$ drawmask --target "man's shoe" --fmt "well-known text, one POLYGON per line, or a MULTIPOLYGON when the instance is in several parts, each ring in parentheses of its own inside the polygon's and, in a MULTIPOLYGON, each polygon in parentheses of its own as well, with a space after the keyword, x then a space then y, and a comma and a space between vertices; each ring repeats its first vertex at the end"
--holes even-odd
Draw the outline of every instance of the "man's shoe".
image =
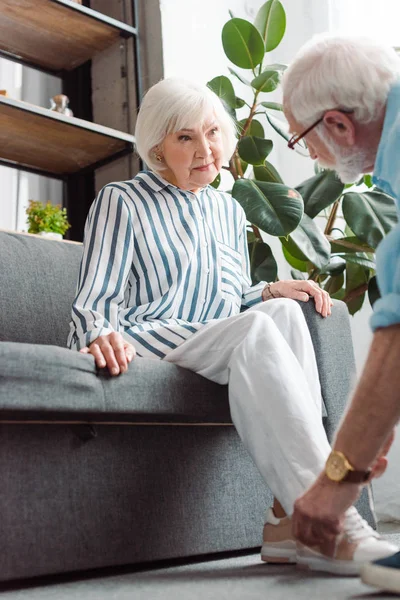
POLYGON ((364 583, 381 589, 382 590, 394 593, 400 593, 400 552, 397 552, 396 554, 363 565, 360 573, 361 579, 364 583))
POLYGON ((291 520, 287 517, 279 519, 274 514, 271 507, 267 512, 263 533, 263 543, 261 553, 261 558, 264 562, 273 563, 296 563, 296 544, 291 531, 291 520))
POLYGON ((385 540, 375 531, 371 528, 354 507, 350 507, 346 512, 343 534, 338 536, 334 556, 331 558, 323 554, 318 547, 308 547, 297 543, 297 565, 314 570, 327 572, 339 575, 358 576, 361 568, 364 563, 387 557, 398 551, 398 547, 385 540))

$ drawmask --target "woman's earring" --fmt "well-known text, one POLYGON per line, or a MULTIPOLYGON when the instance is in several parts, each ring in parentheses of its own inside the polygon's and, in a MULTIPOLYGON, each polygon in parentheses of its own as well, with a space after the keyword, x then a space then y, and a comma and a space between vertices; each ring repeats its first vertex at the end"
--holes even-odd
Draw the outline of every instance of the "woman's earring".
POLYGON ((158 162, 162 162, 163 159, 162 156, 156 153, 154 153, 154 155, 156 159, 158 162))

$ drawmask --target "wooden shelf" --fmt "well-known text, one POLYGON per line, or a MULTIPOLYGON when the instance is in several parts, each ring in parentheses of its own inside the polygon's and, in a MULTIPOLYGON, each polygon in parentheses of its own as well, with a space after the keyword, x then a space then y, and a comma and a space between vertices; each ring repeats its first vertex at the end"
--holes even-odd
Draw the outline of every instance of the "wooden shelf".
POLYGON ((133 151, 134 136, 73 117, 69 117, 31 104, 0 96, 0 164, 58 178, 63 178, 86 169, 94 169, 133 151))
POLYGON ((2 55, 30 66, 39 68, 53 74, 74 69, 113 44, 121 37, 129 37, 137 34, 136 29, 98 12, 85 7, 71 0, 0 0, 0 51, 2 55))

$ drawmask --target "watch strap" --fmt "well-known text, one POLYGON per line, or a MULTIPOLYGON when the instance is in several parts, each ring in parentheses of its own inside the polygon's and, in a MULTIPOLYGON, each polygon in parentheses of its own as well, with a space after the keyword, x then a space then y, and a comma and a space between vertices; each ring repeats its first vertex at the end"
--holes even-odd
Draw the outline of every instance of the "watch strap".
POLYGON ((359 483, 364 483, 368 482, 371 478, 371 473, 372 473, 371 469, 369 469, 365 471, 349 470, 345 477, 341 480, 344 482, 355 483, 361 484, 359 483))

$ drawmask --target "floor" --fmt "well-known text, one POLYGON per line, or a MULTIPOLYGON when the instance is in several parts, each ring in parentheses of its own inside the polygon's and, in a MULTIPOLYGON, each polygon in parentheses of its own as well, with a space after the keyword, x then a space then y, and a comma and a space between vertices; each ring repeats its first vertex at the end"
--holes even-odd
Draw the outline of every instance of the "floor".
POLYGON ((223 560, 190 564, 183 566, 83 580, 16 590, 11 590, 0 593, 1 600, 145 600, 213 600, 285 600, 293 598, 300 600, 321 599, 325 600, 358 599, 373 599, 391 597, 387 595, 377 594, 368 587, 363 585, 358 578, 338 578, 320 575, 310 575, 291 566, 276 566, 260 564, 259 555, 250 555, 223 560))
MULTIPOLYGON (((293 566, 275 566, 261 563, 258 554, 232 556, 219 560, 194 562, 166 567, 150 568, 137 571, 129 570, 100 572, 94 576, 92 571, 91 577, 75 576, 40 580, 23 587, 9 584, 0 585, 0 600, 166 600, 213 600, 285 600, 289 599, 304 600, 320 599, 325 600, 376 600, 382 598, 391 598, 395 596, 378 592, 362 584, 358 578, 341 578, 302 571, 293 566)), ((400 545, 400 533, 390 533, 387 537, 400 545)), ((398 525, 387 528, 399 530, 398 525)))

